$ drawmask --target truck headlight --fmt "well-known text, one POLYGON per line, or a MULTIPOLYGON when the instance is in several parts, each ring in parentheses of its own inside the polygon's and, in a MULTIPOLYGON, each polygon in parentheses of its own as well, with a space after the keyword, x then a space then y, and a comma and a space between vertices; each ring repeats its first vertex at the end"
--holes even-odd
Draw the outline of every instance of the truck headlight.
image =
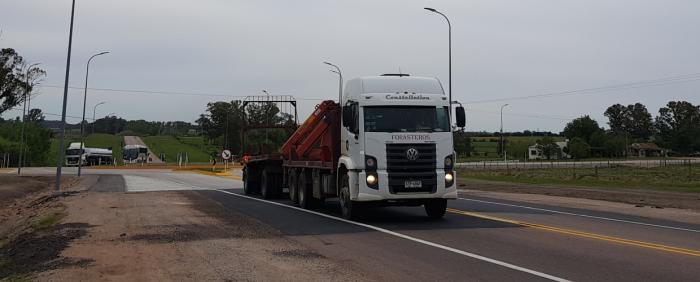
POLYGON ((453 186, 454 182, 454 172, 450 171, 449 171, 445 173, 445 187, 447 188, 453 186))
POLYGON ((367 172, 366 181, 368 187, 372 189, 378 189, 378 176, 376 172, 367 172))
POLYGON ((368 174, 366 180, 368 185, 373 186, 377 184, 377 179, 376 175, 372 174, 368 174))

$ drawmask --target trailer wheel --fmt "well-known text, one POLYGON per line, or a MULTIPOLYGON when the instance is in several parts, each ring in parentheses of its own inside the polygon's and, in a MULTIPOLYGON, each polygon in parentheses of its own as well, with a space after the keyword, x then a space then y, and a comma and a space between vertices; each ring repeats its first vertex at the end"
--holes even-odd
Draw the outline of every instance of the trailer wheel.
POLYGON ((288 177, 289 195, 290 199, 293 203, 294 204, 298 204, 299 200, 298 193, 298 177, 297 170, 293 169, 291 169, 290 168, 288 177))
POLYGON ((251 166, 246 166, 243 172, 244 193, 247 195, 258 193, 259 189, 259 185, 258 181, 255 181, 257 177, 256 176, 255 172, 251 169, 251 166))
POLYGON ((360 208, 357 203, 352 201, 350 197, 349 177, 346 172, 342 177, 342 179, 339 196, 339 200, 341 208, 342 217, 349 220, 357 220, 360 216, 360 208))
POLYGON ((442 218, 445 214, 446 213, 447 201, 446 199, 429 199, 424 203, 425 210, 428 216, 433 219, 437 219, 442 218))
POLYGON ((265 199, 272 199, 277 197, 279 191, 278 186, 278 179, 275 175, 271 173, 266 169, 263 169, 261 177, 261 183, 260 188, 262 197, 265 199))
POLYGON ((304 170, 299 173, 297 191, 298 189, 298 198, 299 206, 305 209, 312 209, 316 208, 320 205, 321 201, 318 199, 313 198, 312 187, 311 175, 304 170))

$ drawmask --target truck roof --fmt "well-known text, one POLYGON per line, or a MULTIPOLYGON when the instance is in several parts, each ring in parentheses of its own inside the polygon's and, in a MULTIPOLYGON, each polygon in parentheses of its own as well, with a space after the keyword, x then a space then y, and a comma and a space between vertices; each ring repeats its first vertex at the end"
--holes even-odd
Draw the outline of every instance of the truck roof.
POLYGON ((370 93, 402 93, 406 92, 410 93, 431 94, 444 95, 444 91, 440 82, 437 78, 427 77, 403 76, 369 76, 352 79, 347 82, 345 91, 345 95, 354 95, 370 93))

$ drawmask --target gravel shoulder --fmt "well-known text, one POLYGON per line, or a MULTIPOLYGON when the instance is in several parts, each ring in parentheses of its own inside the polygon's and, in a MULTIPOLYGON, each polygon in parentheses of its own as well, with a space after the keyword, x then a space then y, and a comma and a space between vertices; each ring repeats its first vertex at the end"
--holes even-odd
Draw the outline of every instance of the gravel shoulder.
POLYGON ((75 196, 64 199, 66 215, 62 223, 83 226, 85 234, 75 239, 61 254, 61 259, 79 263, 42 272, 35 278, 39 281, 165 281, 171 280, 186 281, 230 281, 234 280, 279 281, 360 281, 368 279, 282 235, 276 230, 260 222, 222 207, 218 204, 193 192, 112 193, 85 191, 75 196))

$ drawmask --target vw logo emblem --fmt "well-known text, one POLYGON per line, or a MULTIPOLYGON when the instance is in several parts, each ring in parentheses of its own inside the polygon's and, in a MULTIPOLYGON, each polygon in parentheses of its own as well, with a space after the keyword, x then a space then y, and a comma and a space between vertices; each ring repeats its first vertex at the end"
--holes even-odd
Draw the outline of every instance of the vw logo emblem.
POLYGON ((418 150, 414 148, 411 148, 406 151, 406 158, 411 161, 414 161, 418 159, 419 155, 419 154, 418 150))

